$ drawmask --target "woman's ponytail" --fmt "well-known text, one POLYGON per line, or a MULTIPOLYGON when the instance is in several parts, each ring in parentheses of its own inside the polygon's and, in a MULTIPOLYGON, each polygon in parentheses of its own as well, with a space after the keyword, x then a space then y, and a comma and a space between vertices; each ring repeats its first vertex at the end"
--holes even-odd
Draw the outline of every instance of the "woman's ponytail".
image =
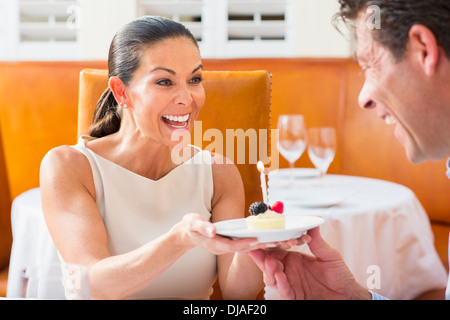
POLYGON ((112 92, 108 87, 102 95, 97 103, 94 113, 92 124, 88 131, 90 136, 99 138, 116 132, 119 130, 121 121, 121 109, 118 105, 112 92))

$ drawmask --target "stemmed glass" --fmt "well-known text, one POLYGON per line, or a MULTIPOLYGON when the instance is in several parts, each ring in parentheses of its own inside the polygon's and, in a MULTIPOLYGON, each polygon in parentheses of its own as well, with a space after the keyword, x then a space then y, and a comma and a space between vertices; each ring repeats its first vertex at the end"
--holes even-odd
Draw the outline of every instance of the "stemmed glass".
MULTIPOLYGON (((279 133, 278 150, 282 155, 289 163, 289 168, 294 168, 294 164, 301 156, 306 149, 307 139, 307 132, 303 115, 295 114, 290 115, 280 115, 278 119, 278 129, 279 133)), ((293 174, 291 174, 291 183, 293 183, 293 174)))
POLYGON ((325 176, 328 169, 334 158, 336 149, 336 133, 334 127, 317 127, 308 129, 308 154, 312 162, 316 168, 320 173, 321 177, 325 176))
POLYGON ((88 267, 82 265, 70 263, 48 263, 50 264, 35 265, 24 269, 21 275, 21 282, 22 288, 21 297, 30 299, 62 299, 66 298, 72 300, 91 300, 91 294, 88 273, 88 267))

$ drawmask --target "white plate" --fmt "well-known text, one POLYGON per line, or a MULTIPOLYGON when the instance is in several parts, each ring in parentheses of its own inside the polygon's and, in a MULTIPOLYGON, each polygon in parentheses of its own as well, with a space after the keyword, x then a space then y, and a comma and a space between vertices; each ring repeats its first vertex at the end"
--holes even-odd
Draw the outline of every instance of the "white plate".
POLYGON ((216 227, 216 233, 225 236, 236 238, 250 238, 255 237, 261 242, 266 242, 285 241, 291 239, 299 238, 304 232, 320 225, 325 221, 324 218, 317 216, 286 216, 285 229, 263 230, 256 230, 254 231, 248 230, 247 225, 246 218, 229 220, 213 223, 216 227))
POLYGON ((284 202, 295 206, 309 208, 324 208, 334 206, 343 202, 344 198, 340 196, 328 195, 324 195, 320 196, 315 196, 311 197, 301 196, 295 197, 291 196, 283 200, 284 202))
POLYGON ((296 179, 314 178, 320 176, 320 172, 316 169, 312 168, 293 168, 291 169, 280 169, 273 171, 269 173, 269 178, 273 176, 274 178, 289 179, 291 175, 296 179))

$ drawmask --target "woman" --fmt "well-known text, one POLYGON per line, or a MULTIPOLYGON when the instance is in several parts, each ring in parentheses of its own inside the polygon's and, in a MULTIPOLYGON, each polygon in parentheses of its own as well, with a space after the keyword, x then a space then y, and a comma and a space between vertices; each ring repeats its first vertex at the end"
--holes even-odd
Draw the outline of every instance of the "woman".
POLYGON ((50 151, 43 160, 41 167, 41 186, 43 210, 49 230, 63 261, 88 265, 92 297, 98 299, 140 298, 195 299, 209 298, 217 274, 224 299, 254 299, 263 286, 261 273, 247 254, 236 252, 267 247, 253 239, 232 240, 216 235, 212 222, 243 217, 245 212, 243 184, 235 166, 214 155, 191 146, 186 146, 182 155, 186 161, 201 157, 201 164, 188 164, 196 161, 174 162, 172 152, 178 141, 171 136, 181 130, 190 131, 205 99, 202 83, 202 66, 197 42, 190 32, 180 24, 161 17, 144 17, 131 22, 118 31, 112 42, 108 57, 109 86, 97 105, 89 137, 82 137, 76 146, 61 146, 50 151))

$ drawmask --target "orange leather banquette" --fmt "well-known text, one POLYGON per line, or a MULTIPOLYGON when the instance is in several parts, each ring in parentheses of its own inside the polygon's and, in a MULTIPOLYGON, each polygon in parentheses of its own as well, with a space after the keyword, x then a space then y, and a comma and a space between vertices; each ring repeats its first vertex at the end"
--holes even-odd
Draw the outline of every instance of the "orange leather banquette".
MULTIPOLYGON (((262 59, 206 60, 204 64, 206 70, 248 70, 265 69, 272 73, 272 128, 276 128, 277 116, 284 113, 303 113, 308 126, 333 126, 337 129, 338 141, 336 157, 329 169, 330 173, 362 176, 387 180, 407 186, 415 193, 427 212, 432 224, 437 252, 448 269, 448 249, 450 226, 450 181, 446 175, 446 159, 434 162, 429 161, 419 164, 413 164, 407 159, 403 148, 393 135, 393 126, 388 126, 377 115, 375 110, 363 110, 358 105, 357 100, 364 81, 364 77, 359 66, 351 59, 273 59, 262 59)), ((303 155, 296 163, 297 167, 313 167, 307 155, 303 155)), ((280 157, 280 167, 288 167, 287 161, 280 157)))
MULTIPOLYGON (((276 128, 276 118, 283 113, 304 113, 308 126, 327 125, 335 126, 338 133, 338 147, 336 157, 328 172, 379 178, 403 184, 414 191, 429 215, 435 236, 436 248, 442 260, 448 267, 448 236, 450 229, 450 182, 445 175, 445 160, 414 165, 407 160, 402 147, 393 136, 391 127, 386 126, 377 116, 375 111, 361 110, 357 105, 357 97, 363 82, 363 77, 357 64, 348 59, 294 59, 275 58, 271 59, 229 59, 223 60, 207 59, 203 61, 205 70, 243 71, 248 70, 268 70, 272 75, 272 128, 276 128)), ((21 193, 39 185, 39 164, 48 150, 59 145, 76 143, 79 73, 84 68, 105 69, 106 62, 0 62, 0 297, 5 295, 7 270, 11 244, 10 208, 12 200, 21 193)), ((312 167, 308 157, 304 155, 295 165, 312 167)), ((245 109, 237 117, 253 117, 245 109)), ((287 167, 287 162, 280 156, 280 167, 287 167)))

